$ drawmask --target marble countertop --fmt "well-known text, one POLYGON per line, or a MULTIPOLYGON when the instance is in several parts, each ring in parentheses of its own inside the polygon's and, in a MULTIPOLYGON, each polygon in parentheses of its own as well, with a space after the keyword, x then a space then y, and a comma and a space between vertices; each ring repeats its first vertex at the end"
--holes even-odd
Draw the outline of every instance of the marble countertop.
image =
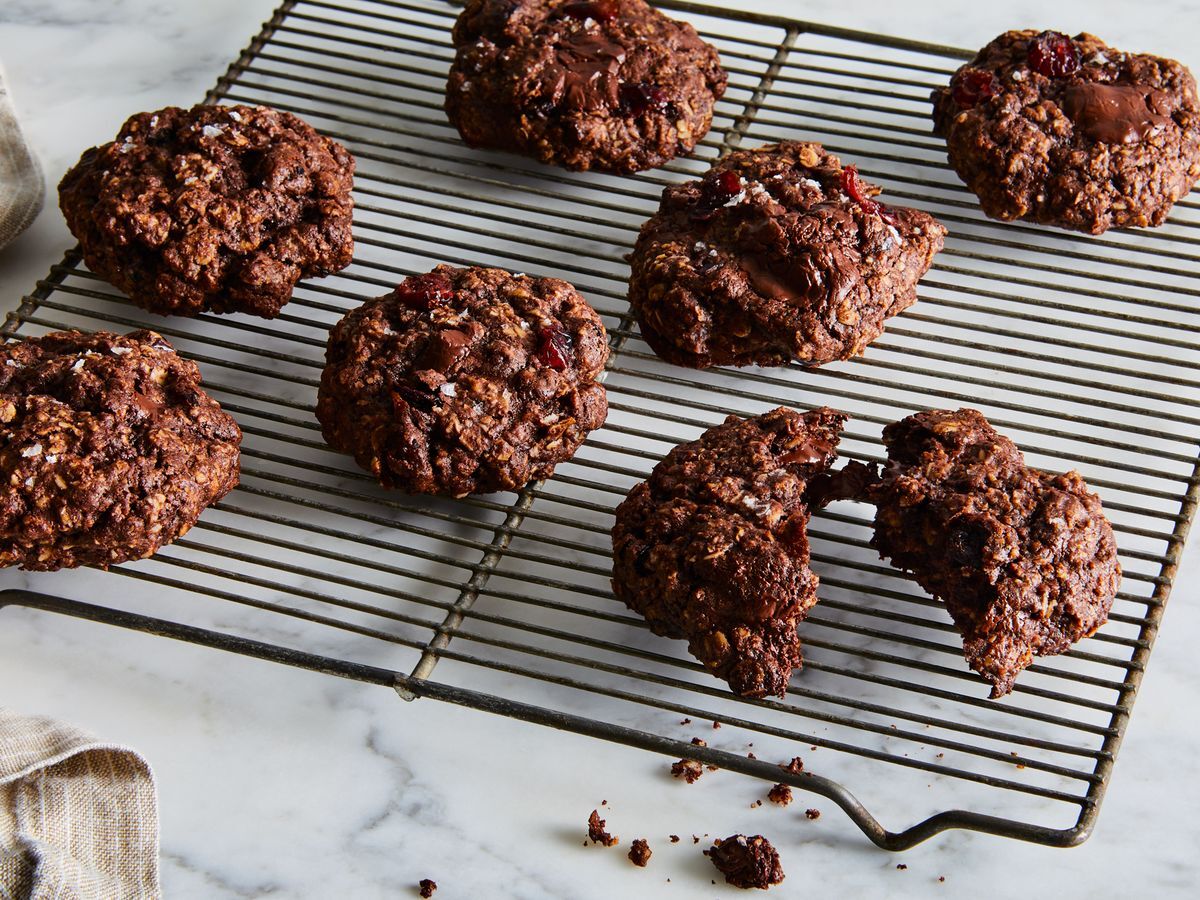
MULTIPOLYGON (((140 749, 156 769, 161 794, 163 879, 167 897, 406 897, 424 876, 440 882, 439 898, 727 897, 739 892, 708 883, 713 871, 689 839, 670 846, 664 836, 766 831, 784 849, 788 880, 770 896, 964 896, 1115 896, 1194 896, 1200 879, 1200 821, 1192 808, 1200 783, 1200 719, 1190 712, 1200 686, 1192 654, 1200 639, 1196 591, 1200 549, 1190 547, 1094 837, 1075 851, 1057 850, 954 831, 900 855, 878 852, 828 801, 803 796, 787 810, 751 807, 763 787, 737 775, 720 773, 688 788, 669 779, 662 757, 429 701, 404 704, 390 691, 113 629, 13 610, 0 612, 0 703, 59 717, 140 749), (656 854, 647 870, 635 870, 621 853, 581 847, 586 815, 603 800, 611 828, 625 838, 650 837, 656 854), (795 814, 797 806, 824 809, 817 823, 795 814)), ((0 8, 0 54, 25 125, 53 186, 82 148, 109 138, 129 112, 198 100, 274 7, 274 0, 214 0, 185 4, 151 0, 7 0, 0 8)), ((1152 50, 1200 67, 1193 37, 1200 32, 1200 6, 1179 0, 1154 6, 1062 0, 1049 21, 1042 3, 969 4, 950 14, 946 4, 750 0, 725 4, 959 46, 977 46, 1002 30, 1027 24, 1096 32, 1120 47, 1152 50)), ((0 254, 0 306, 10 310, 71 242, 58 211, 51 205, 24 236, 0 254)))

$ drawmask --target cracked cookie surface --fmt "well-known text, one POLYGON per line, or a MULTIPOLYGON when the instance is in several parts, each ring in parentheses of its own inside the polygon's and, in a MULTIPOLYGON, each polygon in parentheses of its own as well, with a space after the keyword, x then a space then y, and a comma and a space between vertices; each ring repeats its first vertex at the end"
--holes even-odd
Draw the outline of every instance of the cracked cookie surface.
POLYGON ((190 316, 205 312, 243 312, 268 318, 277 316, 300 279, 330 274, 349 265, 354 251, 351 229, 354 160, 346 149, 292 114, 264 107, 200 105, 187 110, 173 107, 130 117, 112 142, 87 150, 59 184, 59 203, 70 229, 79 242, 89 268, 127 294, 133 303, 154 313, 190 316))
POLYGON ((222 498, 238 484, 241 432, 234 420, 203 390, 197 365, 178 356, 166 340, 150 330, 128 334, 60 332, 0 346, 0 557, 0 563, 41 571, 88 565, 105 568, 129 560, 147 557, 187 532, 207 506, 222 498))
POLYGON ((556 465, 571 458, 590 432, 603 424, 607 413, 606 393, 597 380, 608 358, 607 335, 599 316, 568 282, 514 274, 496 268, 458 268, 442 265, 423 275, 411 276, 388 295, 368 301, 346 315, 330 333, 316 411, 326 440, 334 449, 350 454, 384 486, 408 492, 458 496, 516 489, 533 480, 549 477, 556 465))
POLYGON ((1026 465, 1022 453, 1011 440, 997 433, 978 410, 924 411, 886 427, 882 436, 889 456, 881 478, 863 491, 863 498, 876 505, 874 547, 897 567, 911 572, 921 586, 944 602, 964 640, 964 653, 970 666, 993 685, 993 698, 1009 693, 1018 675, 1035 657, 1062 653, 1105 623, 1122 577, 1114 535, 1097 495, 1089 490, 1079 473, 1052 474, 1026 465))
POLYGON ((663 360, 689 367, 801 364, 812 366, 855 356, 882 333, 886 320, 916 302, 916 285, 942 247, 946 230, 928 214, 908 207, 886 206, 874 198, 878 189, 858 179, 857 170, 812 143, 786 142, 728 154, 702 178, 665 188, 658 212, 643 226, 631 257, 629 299, 646 341, 663 360))
POLYGON ((747 420, 732 416, 691 442, 673 448, 645 481, 635 486, 617 509, 613 531, 614 567, 613 586, 616 597, 645 618, 655 634, 687 640, 690 652, 715 676, 726 680, 737 695, 756 697, 785 694, 791 672, 802 664, 801 645, 795 628, 816 601, 817 577, 809 567, 807 490, 810 480, 831 466, 846 416, 824 407, 804 414, 782 407, 747 420))
POLYGON ((633 172, 661 166, 678 155, 689 153, 709 130, 716 101, 723 95, 727 80, 715 49, 700 39, 692 25, 669 18, 640 0, 565 0, 471 0, 456 22, 452 36, 457 53, 449 75, 445 103, 446 113, 469 146, 515 151, 569 169, 633 172))
POLYGON ((1123 52, 1084 32, 1072 38, 1060 33, 1027 30, 1002 33, 955 73, 949 85, 933 91, 935 132, 945 137, 950 164, 973 192, 987 216, 1003 220, 1023 219, 1099 235, 1112 227, 1161 226, 1175 202, 1188 193, 1200 178, 1200 111, 1195 80, 1189 70, 1177 61, 1149 55, 1123 52))

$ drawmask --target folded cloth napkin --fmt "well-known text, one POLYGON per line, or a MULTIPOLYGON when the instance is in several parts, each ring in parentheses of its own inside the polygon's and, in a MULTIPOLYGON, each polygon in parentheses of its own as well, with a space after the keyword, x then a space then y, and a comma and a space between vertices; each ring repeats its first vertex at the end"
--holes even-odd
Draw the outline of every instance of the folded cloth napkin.
POLYGON ((17 121, 16 116, 7 88, 3 68, 0 66, 0 250, 31 224, 44 203, 44 180, 39 164, 27 145, 17 121))
POLYGON ((153 774, 144 759, 131 749, 101 742, 83 731, 47 718, 24 716, 0 707, 0 900, 116 900, 161 897, 158 876, 158 819, 153 774))

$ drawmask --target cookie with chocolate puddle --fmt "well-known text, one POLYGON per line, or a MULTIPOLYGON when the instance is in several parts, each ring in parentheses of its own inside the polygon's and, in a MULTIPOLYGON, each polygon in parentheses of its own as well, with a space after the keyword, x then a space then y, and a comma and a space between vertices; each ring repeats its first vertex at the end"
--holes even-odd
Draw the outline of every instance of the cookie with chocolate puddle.
POLYGON ((876 199, 879 191, 817 143, 785 142, 728 154, 701 178, 665 188, 659 210, 642 228, 632 255, 629 299, 645 340, 662 359, 687 367, 802 364, 811 367, 855 356, 882 333, 886 321, 916 301, 916 286, 943 245, 946 229, 929 214, 911 208, 885 204, 876 199))
POLYGON ((512 151, 572 170, 597 170, 628 173, 661 166, 678 155, 689 153, 709 130, 716 101, 724 94, 727 78, 715 48, 700 39, 692 25, 669 18, 640 0, 595 0, 588 2, 529 0, 471 0, 460 15, 452 33, 457 53, 449 74, 445 102, 447 116, 470 146, 512 151))
POLYGON ((946 138, 949 161, 990 217, 1005 220, 1021 219, 1097 234, 1114 227, 1158 226, 1166 220, 1175 202, 1190 192, 1200 177, 1200 108, 1194 76, 1175 60, 1120 51, 1085 32, 1072 38, 1058 32, 1025 30, 1002 33, 955 73, 948 85, 933 91, 935 131, 946 138))

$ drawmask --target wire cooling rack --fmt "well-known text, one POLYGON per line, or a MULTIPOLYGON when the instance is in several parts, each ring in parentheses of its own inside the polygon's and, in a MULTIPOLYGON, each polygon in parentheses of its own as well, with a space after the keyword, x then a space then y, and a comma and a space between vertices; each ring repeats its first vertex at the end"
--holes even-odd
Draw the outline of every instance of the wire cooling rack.
POLYGON ((1197 503, 1199 425, 1200 205, 1187 199, 1163 228, 1093 237, 986 221, 946 164, 941 143, 930 134, 928 94, 967 54, 942 47, 675 2, 660 4, 690 19, 720 50, 731 80, 710 132, 693 157, 633 178, 559 172, 519 158, 465 149, 440 111, 455 7, 439 0, 288 0, 209 94, 209 102, 263 103, 297 113, 349 146, 358 157, 355 264, 339 275, 301 286, 278 320, 206 316, 191 320, 148 316, 123 302, 70 251, 4 325, 9 337, 55 330, 156 328, 202 366, 209 388, 245 428, 242 485, 171 548, 108 573, 5 574, 0 604, 77 616, 395 688, 404 698, 434 698, 789 783, 835 800, 878 846, 901 850, 947 828, 966 828, 1056 845, 1078 844, 1092 831, 1197 503), (734 412, 754 414, 777 405, 839 407, 853 415, 843 446, 848 458, 880 460, 880 427, 919 408, 974 405, 1025 448, 1032 465, 1079 469, 1102 496, 1118 534, 1126 578, 1107 627, 1069 653, 1036 662, 1000 702, 967 668, 945 610, 869 551, 869 509, 841 502, 816 517, 810 529, 823 598, 801 627, 807 661, 783 700, 738 700, 688 656, 679 642, 656 638, 610 595, 609 530, 615 505, 670 447, 734 412), (450 501, 388 494, 322 442, 312 412, 327 330, 348 308, 441 261, 488 264, 570 279, 601 312, 612 337, 609 422, 550 480, 520 492, 450 501), (910 202, 937 215, 952 231, 912 310, 895 319, 862 359, 820 367, 693 372, 661 364, 641 341, 626 310, 624 256, 664 185, 698 174, 727 149, 788 138, 819 139, 885 187, 888 202, 910 202), (687 743, 679 718, 723 721, 705 749, 687 743), (785 774, 774 763, 802 754, 812 775, 785 774))

